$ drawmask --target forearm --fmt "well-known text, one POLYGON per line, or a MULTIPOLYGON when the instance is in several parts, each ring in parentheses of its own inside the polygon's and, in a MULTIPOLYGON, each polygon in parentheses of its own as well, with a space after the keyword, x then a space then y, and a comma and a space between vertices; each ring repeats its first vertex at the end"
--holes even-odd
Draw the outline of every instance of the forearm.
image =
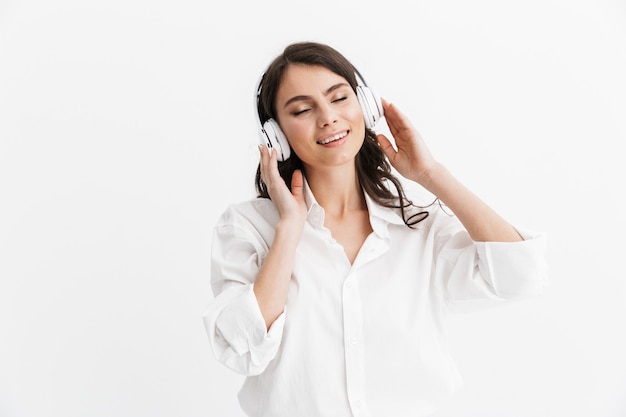
POLYGON ((293 265, 296 250, 300 237, 300 233, 294 233, 292 228, 288 227, 286 223, 279 223, 276 229, 275 237, 267 256, 260 269, 254 284, 254 292, 268 330, 271 325, 282 313, 286 304, 293 265))
POLYGON ((414 179, 436 196, 454 213, 464 226, 474 241, 507 242, 519 241, 523 240, 514 228, 483 201, 468 189, 459 181, 441 164, 436 164, 433 168, 419 178, 414 179))

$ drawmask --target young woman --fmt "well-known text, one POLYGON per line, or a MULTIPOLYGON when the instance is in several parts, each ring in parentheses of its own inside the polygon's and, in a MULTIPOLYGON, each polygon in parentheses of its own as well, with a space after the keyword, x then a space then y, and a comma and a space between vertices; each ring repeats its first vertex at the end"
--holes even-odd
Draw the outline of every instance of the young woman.
POLYGON ((260 145, 260 160, 256 181, 259 198, 229 206, 215 226, 211 263, 211 279, 214 295, 204 319, 213 352, 222 363, 247 377, 238 398, 246 415, 279 417, 330 416, 424 416, 436 410, 462 384, 446 344, 443 318, 452 307, 478 300, 502 301, 540 295, 545 279, 545 235, 515 229, 462 184, 431 154, 417 131, 396 106, 373 95, 351 63, 335 49, 323 44, 306 42, 289 45, 269 66, 258 87, 258 116, 273 147, 260 145), (444 204, 420 204, 405 192, 406 181, 417 183, 444 204), (383 114, 395 142, 365 126, 383 114), (403 178, 393 176, 391 165, 400 174, 403 178))

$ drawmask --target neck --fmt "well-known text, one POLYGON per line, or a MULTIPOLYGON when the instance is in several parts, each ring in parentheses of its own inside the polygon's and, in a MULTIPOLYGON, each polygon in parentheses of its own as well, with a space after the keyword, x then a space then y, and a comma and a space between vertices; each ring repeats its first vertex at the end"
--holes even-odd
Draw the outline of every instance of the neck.
POLYGON ((328 213, 334 215, 340 215, 357 210, 363 210, 367 208, 363 192, 358 180, 354 166, 340 168, 313 170, 307 169, 307 181, 316 200, 325 210, 328 213))

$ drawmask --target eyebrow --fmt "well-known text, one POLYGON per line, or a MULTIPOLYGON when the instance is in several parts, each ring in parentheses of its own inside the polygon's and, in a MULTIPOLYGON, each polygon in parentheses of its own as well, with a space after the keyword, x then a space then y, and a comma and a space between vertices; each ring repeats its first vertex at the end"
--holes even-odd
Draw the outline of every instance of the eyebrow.
MULTIPOLYGON (((284 108, 288 106, 290 104, 297 101, 302 101, 309 100, 313 97, 304 95, 299 95, 293 97, 286 101, 286 102, 283 107, 284 108)), ((340 88, 345 86, 350 87, 350 85, 346 83, 342 82, 334 85, 327 89, 324 94, 325 96, 340 88)))

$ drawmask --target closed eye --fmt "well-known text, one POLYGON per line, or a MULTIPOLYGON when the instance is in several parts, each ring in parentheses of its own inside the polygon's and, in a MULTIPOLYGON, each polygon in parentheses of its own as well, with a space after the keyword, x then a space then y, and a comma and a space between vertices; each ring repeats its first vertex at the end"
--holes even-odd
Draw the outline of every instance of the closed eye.
MULTIPOLYGON (((312 109, 310 108, 304 108, 306 109, 297 110, 292 112, 291 114, 294 116, 298 116, 310 111, 312 109)), ((344 101, 348 99, 348 98, 347 94, 346 96, 342 96, 332 100, 331 102, 334 103, 338 103, 344 101)))

